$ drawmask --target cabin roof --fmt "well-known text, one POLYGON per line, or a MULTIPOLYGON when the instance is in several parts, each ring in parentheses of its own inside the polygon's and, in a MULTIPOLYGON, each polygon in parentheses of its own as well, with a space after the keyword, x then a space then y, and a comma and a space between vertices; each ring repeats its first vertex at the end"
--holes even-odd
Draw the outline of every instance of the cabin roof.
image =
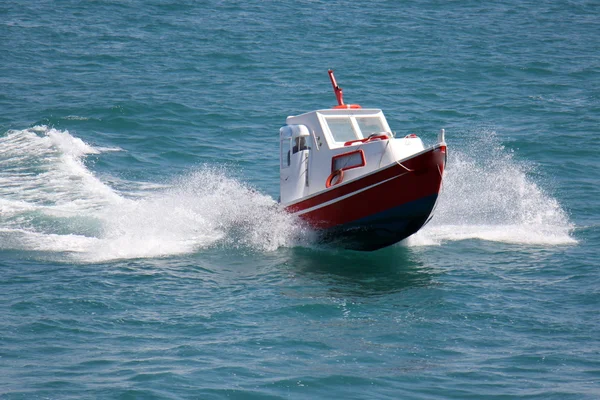
POLYGON ((317 113, 325 115, 343 116, 350 115, 362 115, 373 114, 378 113, 383 111, 381 109, 373 108, 362 108, 358 109, 322 109, 316 110, 293 116, 289 116, 288 118, 298 118, 311 115, 317 113))

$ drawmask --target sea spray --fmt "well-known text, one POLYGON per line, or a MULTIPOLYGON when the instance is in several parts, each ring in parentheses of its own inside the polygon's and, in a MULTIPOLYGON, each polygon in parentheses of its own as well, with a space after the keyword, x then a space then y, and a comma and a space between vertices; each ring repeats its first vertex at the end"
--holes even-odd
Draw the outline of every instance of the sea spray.
POLYGON ((128 258, 162 256, 192 252, 214 245, 238 248, 242 247, 262 251, 272 251, 279 247, 292 245, 307 233, 293 216, 284 212, 271 197, 261 194, 227 175, 226 171, 215 168, 205 167, 177 179, 171 188, 160 192, 153 193, 142 199, 130 202, 125 206, 104 209, 100 217, 104 225, 103 240, 93 257, 128 258))
POLYGON ((500 144, 494 131, 479 131, 477 137, 461 147, 449 145, 449 157, 442 190, 432 221, 420 231, 407 240, 408 245, 438 244, 444 241, 472 239, 477 239, 519 244, 535 244, 548 245, 577 243, 570 235, 573 225, 559 203, 530 178, 531 166, 515 160, 513 153, 500 144))
POLYGON ((144 187, 156 189, 135 193, 119 192, 101 181, 84 164, 83 159, 87 154, 101 154, 101 149, 90 146, 67 132, 43 127, 37 127, 20 131, 10 131, 0 141, 1 188, 0 215, 0 248, 36 251, 65 253, 65 257, 82 262, 94 262, 116 259, 167 256, 189 253, 211 246, 242 247, 260 251, 271 251, 282 246, 290 246, 309 241, 310 233, 295 217, 288 214, 270 197, 262 194, 228 175, 225 169, 206 166, 180 177, 169 185, 146 185, 138 182, 132 185, 138 189, 144 187))
POLYGON ((6 136, 0 137, 0 196, 4 201, 5 211, 10 211, 10 201, 18 209, 24 206, 35 207, 45 206, 54 207, 58 210, 79 212, 83 209, 90 209, 120 201, 121 197, 108 186, 99 180, 83 163, 83 158, 90 154, 100 154, 99 150, 70 135, 68 131, 62 131, 42 126, 37 126, 29 129, 9 131, 6 136))
MULTIPOLYGON (((207 166, 192 171, 167 184, 140 182, 118 185, 123 188, 134 187, 134 191, 117 190, 98 179, 83 161, 88 154, 101 154, 104 149, 91 146, 65 131, 39 126, 19 131, 10 131, 0 139, 0 249, 24 250, 62 254, 65 260, 92 262, 129 258, 160 257, 191 253, 213 246, 269 251, 282 247, 314 245, 314 235, 298 218, 288 214, 271 198, 230 176, 226 169, 207 166)), ((561 205, 529 177, 530 167, 518 161, 501 145, 493 132, 483 131, 476 139, 457 149, 451 145, 443 188, 432 222, 405 242, 410 246, 437 244, 453 240, 476 239, 513 243, 550 245, 576 243, 569 233, 573 227, 561 205)))

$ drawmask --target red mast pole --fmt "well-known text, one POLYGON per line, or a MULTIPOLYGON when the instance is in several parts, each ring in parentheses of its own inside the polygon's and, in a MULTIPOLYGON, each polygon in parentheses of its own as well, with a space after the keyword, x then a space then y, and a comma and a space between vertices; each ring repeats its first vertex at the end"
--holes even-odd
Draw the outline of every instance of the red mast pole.
POLYGON ((337 101, 339 106, 344 106, 343 97, 343 93, 342 89, 338 86, 334 76, 333 70, 329 69, 328 71, 329 75, 335 94, 337 101))

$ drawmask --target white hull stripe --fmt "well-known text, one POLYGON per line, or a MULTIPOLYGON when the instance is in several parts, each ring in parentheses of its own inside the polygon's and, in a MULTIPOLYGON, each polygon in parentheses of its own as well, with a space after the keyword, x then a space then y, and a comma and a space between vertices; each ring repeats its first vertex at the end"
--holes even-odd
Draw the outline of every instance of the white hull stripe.
POLYGON ((395 176, 366 187, 345 195, 336 198, 309 208, 293 213, 296 215, 301 215, 335 203, 355 195, 387 182, 400 177, 409 173, 408 171, 403 173, 395 176))

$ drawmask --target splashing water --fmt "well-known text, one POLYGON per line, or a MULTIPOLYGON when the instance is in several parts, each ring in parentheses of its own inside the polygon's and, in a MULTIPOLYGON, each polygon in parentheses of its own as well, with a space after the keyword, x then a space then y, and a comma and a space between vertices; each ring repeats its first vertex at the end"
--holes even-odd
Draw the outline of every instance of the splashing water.
POLYGON ((450 146, 450 156, 444 178, 444 186, 431 222, 420 231, 407 240, 408 246, 439 244, 443 241, 477 239, 517 244, 532 244, 549 245, 578 243, 569 234, 574 227, 570 222, 566 213, 557 201, 546 193, 528 177, 529 167, 514 160, 513 155, 500 145, 494 132, 484 132, 478 139, 468 144, 462 149, 454 149, 450 146))
POLYGON ((243 247, 266 251, 293 244, 303 232, 294 217, 284 212, 271 197, 256 192, 218 170, 207 168, 179 179, 172 188, 126 204, 106 208, 99 214, 104 230, 101 243, 95 251, 95 260, 109 254, 114 258, 149 257, 188 253, 217 244, 229 247, 243 247))
POLYGON ((119 201, 120 197, 95 177, 83 164, 82 158, 89 154, 99 154, 98 150, 84 143, 81 139, 75 138, 65 131, 60 131, 42 126, 37 126, 33 128, 20 131, 9 131, 6 136, 0 138, 0 196, 3 200, 0 210, 3 214, 12 211, 11 206, 16 207, 37 208, 42 206, 59 208, 65 210, 80 211, 87 208, 95 208, 99 205, 119 201))
MULTIPOLYGON (((227 176, 225 171, 208 167, 189 174, 166 186, 133 182, 131 186, 149 188, 141 193, 120 193, 99 180, 83 163, 84 156, 118 149, 93 147, 63 131, 38 126, 30 129, 10 131, 0 139, 0 250, 19 250, 57 253, 69 260, 93 262, 127 258, 156 257, 192 253, 211 246, 240 247, 269 252, 282 246, 309 245, 314 242, 313 234, 294 217, 282 211, 274 200, 227 176)), ((424 228, 405 242, 410 246, 439 244, 445 241, 476 239, 513 243, 550 245, 576 243, 568 234, 573 227, 559 203, 528 178, 528 168, 514 160, 491 132, 461 150, 451 150, 444 185, 433 220, 424 228)))
POLYGON ((257 192, 216 169, 206 168, 183 177, 168 187, 158 191, 150 191, 133 200, 127 193, 118 193, 95 177, 82 161, 87 154, 100 154, 100 149, 91 146, 63 131, 38 126, 30 129, 10 132, 0 139, 0 249, 65 253, 67 258, 85 262, 95 262, 115 259, 166 256, 194 252, 210 246, 246 247, 267 251, 292 244, 309 234, 293 217, 281 210, 273 199, 257 192))

